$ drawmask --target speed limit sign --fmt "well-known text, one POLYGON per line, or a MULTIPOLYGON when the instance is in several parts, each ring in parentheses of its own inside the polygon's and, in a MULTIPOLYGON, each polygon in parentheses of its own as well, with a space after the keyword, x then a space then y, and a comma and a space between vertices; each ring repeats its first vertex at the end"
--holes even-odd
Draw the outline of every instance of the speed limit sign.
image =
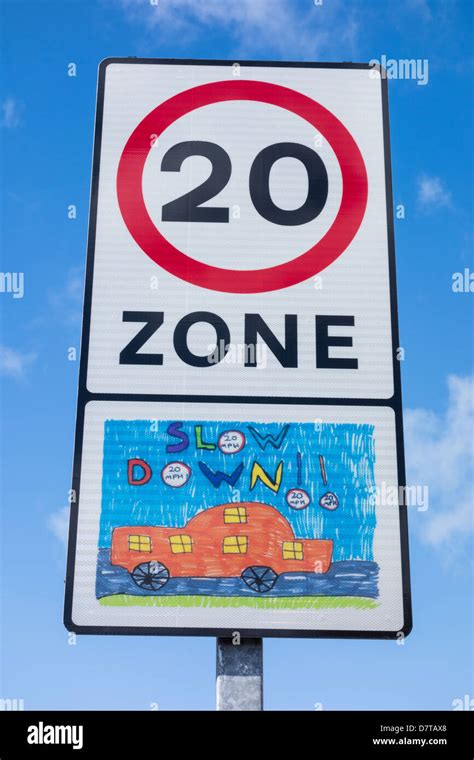
POLYGON ((327 636, 357 631, 371 635, 391 635, 407 630, 409 614, 405 513, 398 505, 375 505, 381 482, 397 491, 404 481, 386 83, 379 69, 366 64, 325 64, 115 59, 100 64, 76 443, 66 620, 74 630, 164 631, 300 631, 327 636), (319 598, 324 587, 326 602, 309 605, 316 617, 305 616, 280 603, 266 607, 248 602, 253 596, 319 598), (288 583, 292 573, 305 580, 300 589, 288 583), (222 599, 230 597, 248 601, 226 607, 222 599), (221 600, 197 604, 198 597, 221 600), (271 536, 271 552, 261 536, 271 536), (223 535, 221 522, 234 528, 223 535))
MULTIPOLYGON (((125 146, 119 166, 117 185, 121 213, 133 237, 155 262, 183 279, 206 288, 224 292, 255 293, 281 289, 298 283, 319 272, 338 257, 353 239, 363 219, 367 202, 367 174, 361 154, 349 132, 329 111, 305 95, 280 85, 237 79, 232 82, 225 81, 200 85, 171 98, 152 111, 136 128, 125 146), (299 116, 323 140, 324 134, 338 161, 344 190, 339 209, 327 233, 307 251, 288 261, 277 264, 244 270, 239 267, 211 266, 197 261, 172 245, 153 223, 148 213, 142 190, 143 172, 149 153, 158 138, 180 118, 206 106, 227 103, 241 106, 242 101, 248 109, 249 104, 267 104, 299 116), (158 131, 150 142, 153 128, 158 131)), ((270 144, 260 150, 251 163, 248 180, 248 195, 261 221, 285 227, 302 227, 316 220, 328 202, 329 186, 328 171, 319 153, 308 144, 288 141, 270 144), (295 208, 283 208, 274 202, 270 189, 270 173, 280 159, 293 159, 303 167, 307 175, 293 177, 292 182, 299 181, 306 193, 304 200, 295 208)), ((225 223, 230 224, 229 207, 215 206, 205 203, 221 193, 232 178, 232 161, 225 149, 217 143, 193 139, 175 143, 161 158, 161 172, 180 172, 185 159, 197 156, 206 158, 211 164, 211 174, 202 184, 176 199, 163 204, 161 218, 163 222, 225 223)), ((248 164, 248 148, 236 146, 235 153, 248 164)), ((235 123, 236 115, 229 121, 235 123)))
POLYGON ((230 395, 314 398, 389 399, 394 395, 394 338, 396 329, 393 274, 391 270, 382 82, 378 71, 354 64, 305 66, 197 63, 111 59, 102 64, 94 177, 89 270, 93 285, 86 311, 88 339, 87 390, 93 393, 230 395))

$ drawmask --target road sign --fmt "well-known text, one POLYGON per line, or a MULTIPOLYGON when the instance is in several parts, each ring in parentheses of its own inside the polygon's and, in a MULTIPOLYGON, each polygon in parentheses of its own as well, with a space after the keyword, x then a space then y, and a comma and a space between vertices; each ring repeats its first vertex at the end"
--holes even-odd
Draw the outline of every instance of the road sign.
POLYGON ((405 507, 400 506, 404 475, 386 80, 370 65, 110 59, 100 66, 92 190, 65 618, 68 628, 81 632, 278 635, 394 637, 411 629, 405 507))

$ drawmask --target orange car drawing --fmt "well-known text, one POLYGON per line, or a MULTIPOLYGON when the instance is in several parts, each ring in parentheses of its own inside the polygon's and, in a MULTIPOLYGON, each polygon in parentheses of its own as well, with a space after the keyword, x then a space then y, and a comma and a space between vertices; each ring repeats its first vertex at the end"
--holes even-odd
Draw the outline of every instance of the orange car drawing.
POLYGON ((242 502, 215 506, 197 514, 182 528, 171 527, 129 526, 114 528, 112 536, 111 563, 127 569, 135 583, 143 589, 157 591, 172 577, 240 577, 251 590, 262 593, 270 590, 281 573, 294 571, 325 573, 329 569, 333 548, 333 540, 313 539, 297 539, 288 520, 274 507, 260 503, 242 502))

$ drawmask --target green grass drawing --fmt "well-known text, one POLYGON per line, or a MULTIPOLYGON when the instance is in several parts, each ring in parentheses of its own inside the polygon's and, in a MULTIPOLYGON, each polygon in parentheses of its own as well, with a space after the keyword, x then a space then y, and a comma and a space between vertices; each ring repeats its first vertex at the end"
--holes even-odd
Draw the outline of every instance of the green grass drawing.
POLYGON ((99 598, 99 603, 104 606, 110 606, 175 607, 206 607, 213 608, 236 607, 249 607, 261 609, 335 609, 340 608, 373 609, 379 606, 377 602, 370 598, 341 596, 265 597, 254 598, 242 597, 223 597, 180 595, 170 596, 139 596, 124 594, 117 594, 99 598))

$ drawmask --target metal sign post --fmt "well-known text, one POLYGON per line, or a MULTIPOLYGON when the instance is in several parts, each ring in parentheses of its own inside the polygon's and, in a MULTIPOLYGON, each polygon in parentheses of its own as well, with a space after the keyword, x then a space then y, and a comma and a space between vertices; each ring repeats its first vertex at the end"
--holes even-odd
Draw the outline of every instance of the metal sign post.
POLYGON ((258 711, 263 710, 263 640, 259 638, 252 638, 242 639, 239 644, 235 643, 229 638, 216 638, 216 711, 258 711))

